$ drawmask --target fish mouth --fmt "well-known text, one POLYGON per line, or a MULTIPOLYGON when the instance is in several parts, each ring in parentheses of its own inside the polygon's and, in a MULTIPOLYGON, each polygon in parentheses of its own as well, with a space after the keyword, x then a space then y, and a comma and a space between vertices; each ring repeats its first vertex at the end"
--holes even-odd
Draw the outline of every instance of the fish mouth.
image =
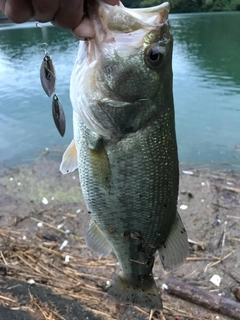
POLYGON ((135 50, 143 46, 146 35, 151 31, 157 28, 161 28, 163 25, 168 23, 168 18, 170 7, 169 3, 165 2, 157 6, 146 8, 138 8, 136 9, 124 7, 120 1, 118 5, 113 6, 99 0, 93 0, 89 2, 87 9, 88 15, 93 23, 95 31, 95 38, 87 40, 87 51, 89 62, 91 62, 97 59, 102 50, 102 47, 107 45, 112 46, 115 50, 120 51, 126 50, 126 45, 128 51, 135 50))
POLYGON ((87 12, 89 17, 93 24, 95 31, 95 35, 93 39, 86 40, 79 48, 79 55, 72 75, 70 95, 74 111, 78 113, 86 126, 92 131, 102 135, 109 135, 126 133, 125 127, 131 128, 132 132, 136 131, 145 122, 152 117, 152 108, 149 108, 149 97, 144 93, 136 90, 135 93, 119 93, 118 83, 116 78, 121 80, 121 75, 117 69, 116 64, 121 65, 121 61, 127 61, 130 57, 142 57, 140 52, 144 52, 144 48, 148 46, 153 41, 152 36, 158 38, 162 27, 168 24, 169 3, 164 3, 155 7, 143 9, 127 9, 120 3, 116 6, 109 5, 102 1, 94 0, 88 2, 87 12), (122 114, 125 114, 124 120, 122 114))
MULTIPOLYGON (((159 31, 163 26, 168 24, 169 3, 165 2, 155 7, 135 9, 124 7, 120 1, 118 5, 113 6, 99 0, 93 0, 89 2, 87 11, 88 15, 92 22, 95 30, 95 34, 94 38, 90 39, 85 42, 86 54, 87 64, 88 62, 87 78, 92 80, 88 82, 90 87, 94 88, 96 94, 92 94, 93 100, 97 97, 101 99, 105 96, 118 100, 119 97, 116 97, 109 86, 105 84, 105 87, 101 86, 99 81, 96 80, 97 71, 102 70, 104 62, 106 56, 114 56, 125 59, 131 56, 137 55, 140 49, 147 46, 152 40, 147 37, 153 32, 159 35, 159 31)), ((132 103, 134 101, 128 101, 132 103)))
MULTIPOLYGON (((99 0, 95 0, 95 8, 93 9, 95 13, 91 18, 97 18, 100 20, 105 32, 108 30, 112 32, 120 33, 128 33, 133 32, 137 30, 142 29, 149 27, 154 27, 162 25, 168 19, 168 15, 170 10, 170 6, 168 2, 165 2, 159 5, 153 7, 145 8, 128 8, 124 7, 120 1, 118 5, 113 6, 99 0)), ((100 33, 103 30, 99 29, 100 33)), ((97 32, 99 31, 95 29, 97 32)), ((90 13, 91 16, 91 10, 90 13)), ((99 36, 99 34, 96 35, 99 36)))

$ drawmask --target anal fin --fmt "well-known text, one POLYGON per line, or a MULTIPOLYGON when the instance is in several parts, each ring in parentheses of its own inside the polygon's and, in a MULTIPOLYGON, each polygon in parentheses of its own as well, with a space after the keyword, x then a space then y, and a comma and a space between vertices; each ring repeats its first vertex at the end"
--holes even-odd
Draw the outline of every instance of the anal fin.
POLYGON ((112 251, 112 249, 108 241, 101 230, 96 224, 96 223, 92 221, 89 226, 88 231, 87 229, 85 240, 88 247, 93 251, 99 255, 103 257, 107 257, 112 251))
POLYGON ((184 263, 188 255, 189 249, 188 238, 187 233, 180 217, 179 213, 177 211, 176 217, 168 237, 165 243, 161 247, 158 251, 162 264, 165 270, 169 271, 174 269, 184 263))
POLYGON ((63 155, 62 160, 60 167, 60 170, 62 174, 66 174, 72 172, 79 167, 78 166, 77 152, 74 139, 72 141, 66 150, 63 155))

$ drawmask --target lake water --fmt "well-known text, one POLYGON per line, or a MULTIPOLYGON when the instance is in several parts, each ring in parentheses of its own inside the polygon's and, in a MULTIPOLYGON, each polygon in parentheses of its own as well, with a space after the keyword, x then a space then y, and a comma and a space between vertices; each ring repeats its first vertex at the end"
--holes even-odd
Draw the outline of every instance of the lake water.
MULTIPOLYGON (((240 170, 240 13, 209 13, 207 14, 193 14, 171 15, 170 19, 175 42, 173 59, 174 81, 174 91, 177 133, 180 161, 185 163, 202 164, 211 164, 217 167, 224 164, 229 168, 235 170, 240 170)), ((72 140, 72 110, 69 97, 69 84, 72 67, 77 53, 78 44, 69 31, 62 30, 51 26, 47 26, 40 29, 33 23, 28 23, 18 26, 0 26, 0 163, 7 166, 28 162, 37 157, 43 149, 66 145, 72 140), (65 137, 61 138, 53 122, 51 112, 51 99, 46 96, 40 84, 39 71, 44 53, 43 41, 48 43, 48 50, 53 59, 57 75, 57 83, 56 92, 60 98, 65 110, 67 121, 67 128, 65 137)))

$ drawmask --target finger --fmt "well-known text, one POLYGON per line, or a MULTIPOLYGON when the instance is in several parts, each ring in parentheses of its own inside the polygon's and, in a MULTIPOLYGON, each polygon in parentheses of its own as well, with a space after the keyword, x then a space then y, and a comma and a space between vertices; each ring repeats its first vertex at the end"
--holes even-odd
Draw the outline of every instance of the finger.
POLYGON ((28 21, 33 15, 33 8, 30 0, 7 0, 5 4, 4 12, 7 18, 16 23, 22 23, 28 21))
POLYGON ((40 22, 48 22, 52 20, 56 14, 59 8, 60 4, 59 0, 50 0, 52 1, 46 0, 40 0, 42 1, 36 0, 32 0, 32 4, 34 11, 34 19, 40 22))
POLYGON ((0 12, 1 10, 4 14, 5 8, 6 0, 0 0, 0 12))
POLYGON ((72 29, 76 28, 81 22, 83 15, 83 0, 79 1, 80 0, 62 0, 60 6, 60 7, 55 16, 53 19, 53 24, 63 28, 72 29))
POLYGON ((86 17, 84 17, 81 22, 77 27, 72 30, 75 36, 80 40, 84 40, 89 38, 93 38, 95 34, 95 32, 92 24, 90 20, 86 17))
POLYGON ((119 1, 117 0, 104 0, 105 3, 112 5, 118 5, 119 3, 119 1))

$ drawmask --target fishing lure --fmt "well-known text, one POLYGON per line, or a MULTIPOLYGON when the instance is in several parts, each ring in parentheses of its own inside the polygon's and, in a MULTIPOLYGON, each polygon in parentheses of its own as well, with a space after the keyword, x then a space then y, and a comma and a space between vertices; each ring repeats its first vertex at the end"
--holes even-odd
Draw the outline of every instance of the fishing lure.
MULTIPOLYGON (((55 70, 52 59, 51 58, 47 50, 47 44, 46 41, 43 45, 45 46, 45 53, 40 69, 40 76, 41 84, 45 92, 49 97, 55 92, 56 80, 56 75, 55 70)), ((52 106, 52 114, 54 122, 61 136, 63 137, 65 133, 66 125, 66 120, 64 110, 62 105, 56 93, 53 95, 52 106)), ((36 26, 41 28, 43 37, 44 38, 43 30, 41 26, 40 26, 37 21, 36 26)))
POLYGON ((65 114, 61 103, 56 93, 53 95, 52 108, 52 114, 54 122, 59 132, 62 137, 64 136, 66 127, 66 123, 65 114))
POLYGON ((49 55, 47 51, 46 51, 41 65, 40 72, 40 78, 42 86, 45 92, 49 97, 53 94, 55 90, 56 80, 55 68, 54 67, 53 62, 49 55))
MULTIPOLYGON (((56 80, 56 75, 55 70, 52 59, 51 58, 48 53, 47 48, 47 44, 45 41, 43 44, 45 47, 45 53, 40 69, 40 78, 42 86, 45 92, 49 97, 53 94, 55 90, 56 80)), ((43 38, 44 38, 43 30, 41 24, 40 26, 38 22, 36 23, 36 27, 38 27, 41 29, 43 38)))

